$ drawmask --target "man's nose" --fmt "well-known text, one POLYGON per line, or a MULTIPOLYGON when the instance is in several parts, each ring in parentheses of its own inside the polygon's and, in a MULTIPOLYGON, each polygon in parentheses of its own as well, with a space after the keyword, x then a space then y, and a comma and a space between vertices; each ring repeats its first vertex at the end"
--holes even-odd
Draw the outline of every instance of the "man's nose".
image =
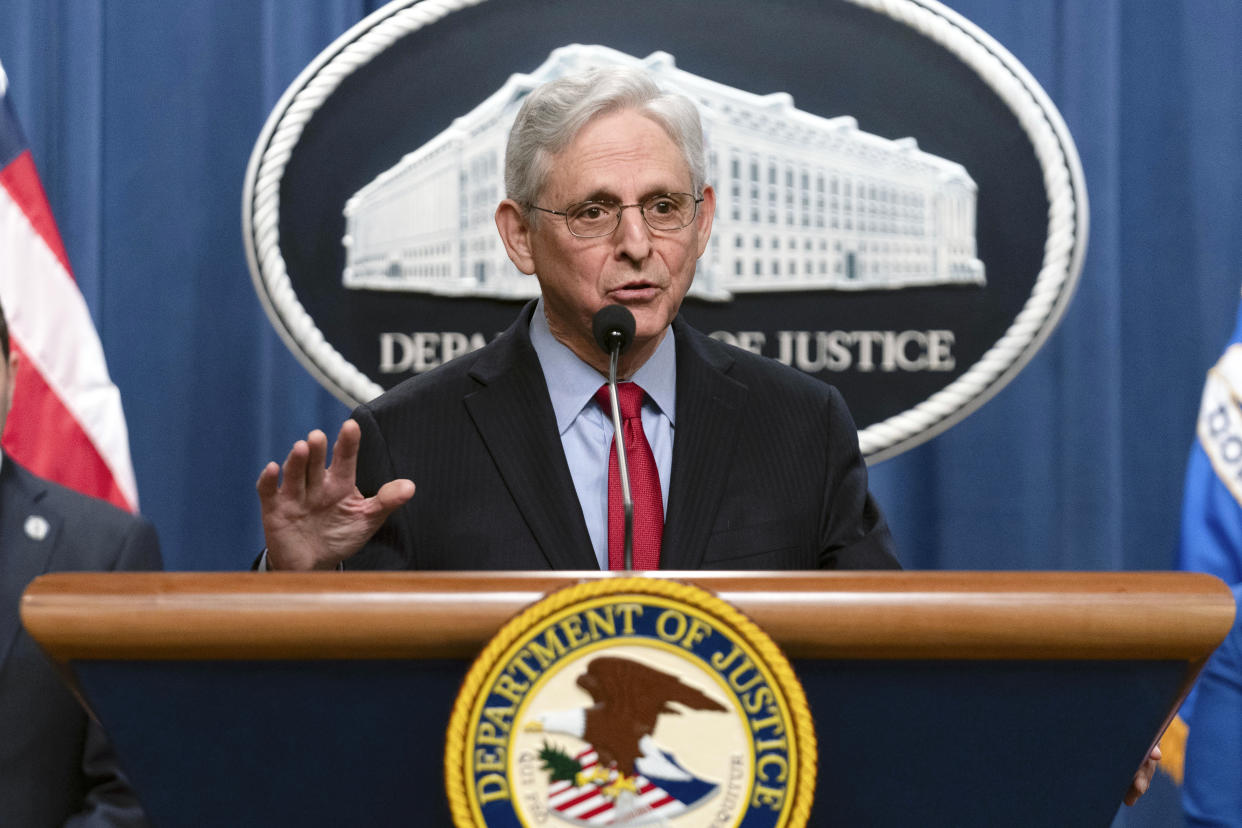
POLYGON ((622 210, 618 227, 614 233, 617 238, 617 253, 636 261, 642 260, 650 254, 651 246, 650 230, 638 206, 634 205, 622 210))

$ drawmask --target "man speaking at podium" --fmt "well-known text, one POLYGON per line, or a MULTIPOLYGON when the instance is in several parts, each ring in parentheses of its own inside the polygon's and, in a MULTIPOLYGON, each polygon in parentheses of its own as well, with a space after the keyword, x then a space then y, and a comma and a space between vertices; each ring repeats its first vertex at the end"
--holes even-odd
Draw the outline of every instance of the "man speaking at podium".
POLYGON ((662 92, 641 69, 607 68, 553 81, 529 94, 510 133, 505 162, 506 195, 494 217, 508 255, 520 271, 537 276, 543 296, 525 307, 511 327, 487 347, 408 380, 355 411, 341 428, 327 469, 327 437, 317 430, 295 444, 282 466, 269 462, 257 484, 267 545, 263 566, 274 569, 623 569, 622 505, 607 384, 610 356, 597 341, 592 321, 605 306, 621 305, 633 314, 633 338, 618 359, 618 391, 633 502, 633 564, 635 569, 857 569, 898 567, 888 526, 870 495, 854 424, 837 390, 780 363, 713 341, 677 317, 711 233, 716 194, 706 182, 701 124, 691 100, 662 92))
MULTIPOLYGON (((616 366, 632 493, 634 569, 898 569, 888 526, 870 495, 853 420, 836 389, 772 360, 714 341, 677 317, 710 234, 716 197, 706 181, 700 120, 691 100, 660 91, 642 71, 612 68, 552 81, 531 92, 518 114, 506 148, 506 191, 494 218, 510 258, 522 272, 537 276, 542 293, 494 343, 401 384, 355 411, 341 428, 327 469, 327 437, 318 430, 295 444, 282 466, 269 462, 257 482, 268 551, 259 566, 274 569, 622 569, 624 534, 607 385, 610 357, 597 337, 594 322, 602 308, 621 304, 633 314, 634 328, 616 366)), ((1130 805, 1146 790, 1160 754, 1155 750, 1140 768, 1124 800, 1130 805)))

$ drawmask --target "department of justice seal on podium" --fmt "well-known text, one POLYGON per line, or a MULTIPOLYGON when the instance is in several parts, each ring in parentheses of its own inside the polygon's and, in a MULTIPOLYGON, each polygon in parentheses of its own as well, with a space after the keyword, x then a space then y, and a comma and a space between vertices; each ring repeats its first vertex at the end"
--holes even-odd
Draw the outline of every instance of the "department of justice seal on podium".
POLYGON ((762 828, 806 825, 814 792, 817 754, 814 730, 805 695, 785 657, 767 635, 736 609, 703 589, 673 581, 626 577, 586 582, 552 593, 508 622, 485 648, 465 678, 450 720, 446 749, 446 784, 450 809, 457 828, 512 826, 669 826, 673 828, 762 828))

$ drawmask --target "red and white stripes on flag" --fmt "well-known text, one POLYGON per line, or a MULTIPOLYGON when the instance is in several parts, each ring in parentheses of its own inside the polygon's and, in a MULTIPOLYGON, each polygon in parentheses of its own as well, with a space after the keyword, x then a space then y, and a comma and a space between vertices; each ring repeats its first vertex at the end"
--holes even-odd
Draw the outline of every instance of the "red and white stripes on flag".
MULTIPOLYGON (((548 804, 564 819, 574 824, 589 826, 610 826, 620 818, 626 822, 638 813, 648 816, 667 819, 685 811, 687 806, 641 775, 634 778, 637 794, 629 806, 631 810, 625 815, 617 814, 616 800, 602 794, 600 788, 591 782, 578 786, 568 780, 551 783, 548 789, 548 804)), ((575 756, 584 771, 598 766, 598 753, 589 746, 575 756)))
POLYGON ((10 339, 20 359, 13 402, 2 439, 4 450, 20 464, 41 476, 131 511, 137 510, 137 492, 119 392, 110 379, 101 345, 84 299, 73 276, 43 188, 7 94, 7 77, 0 65, 0 299, 9 325, 10 339))

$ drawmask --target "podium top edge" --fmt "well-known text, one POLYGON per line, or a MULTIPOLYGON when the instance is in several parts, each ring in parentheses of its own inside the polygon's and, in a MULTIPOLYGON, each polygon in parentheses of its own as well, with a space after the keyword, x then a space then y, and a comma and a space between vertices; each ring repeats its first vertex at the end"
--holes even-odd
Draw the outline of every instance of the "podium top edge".
MULTIPOLYGON (((555 588, 616 575, 597 572, 445 572, 177 573, 53 573, 36 578, 23 595, 21 613, 27 630, 55 660, 66 663, 78 659, 191 659, 470 658, 514 615, 555 588)), ((698 584, 741 609, 793 657, 825 658, 1198 660, 1206 658, 1229 631, 1236 611, 1231 590, 1213 575, 1179 572, 662 572, 633 574, 698 584)))
POLYGON ((396 592, 452 589, 456 587, 501 592, 515 588, 545 591, 586 581, 623 577, 657 578, 698 584, 712 591, 762 592, 775 589, 795 592, 850 591, 1014 592, 1019 593, 1055 592, 1112 594, 1154 590, 1184 594, 1229 594, 1228 585, 1211 574, 1176 571, 843 571, 669 571, 604 572, 592 571, 403 571, 287 572, 55 572, 37 577, 25 592, 30 598, 75 592, 92 595, 164 593, 263 592, 307 593, 377 591, 396 592))

